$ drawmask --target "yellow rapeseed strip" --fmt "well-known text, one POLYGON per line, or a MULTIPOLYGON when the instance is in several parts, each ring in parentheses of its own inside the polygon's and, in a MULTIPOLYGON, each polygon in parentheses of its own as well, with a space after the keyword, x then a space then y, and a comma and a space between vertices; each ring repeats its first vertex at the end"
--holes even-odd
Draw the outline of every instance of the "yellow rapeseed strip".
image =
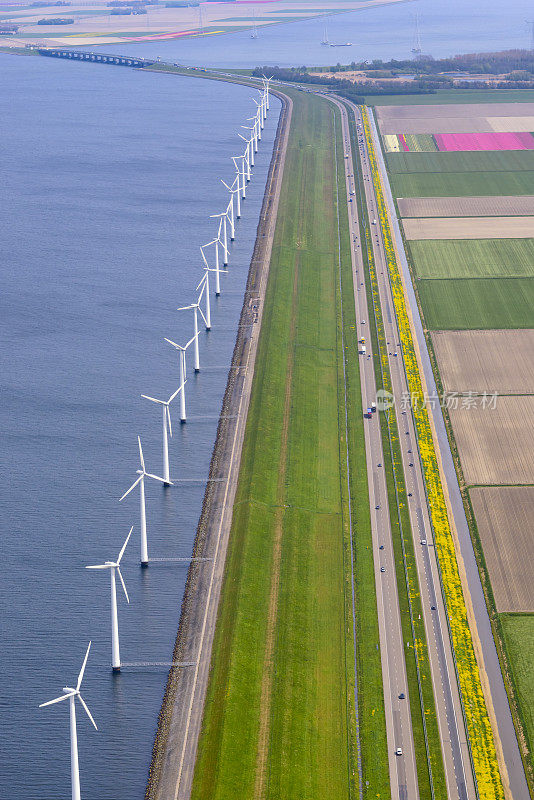
POLYGON ((446 601, 449 622, 457 667, 475 774, 479 795, 484 800, 503 800, 504 793, 496 755, 495 745, 481 684, 480 676, 472 641, 454 547, 427 409, 424 406, 424 395, 412 337, 401 278, 394 251, 385 202, 366 109, 363 107, 363 120, 378 207, 395 307, 403 349, 408 384, 414 407, 413 411, 416 424, 420 451, 430 508, 430 512, 446 601))

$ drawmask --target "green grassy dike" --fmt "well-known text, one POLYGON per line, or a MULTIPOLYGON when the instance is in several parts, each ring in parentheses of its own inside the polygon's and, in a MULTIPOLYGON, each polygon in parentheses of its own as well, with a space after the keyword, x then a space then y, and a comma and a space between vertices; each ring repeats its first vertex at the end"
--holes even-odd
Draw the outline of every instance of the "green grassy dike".
MULTIPOLYGON (((342 456, 345 427, 341 356, 338 246, 331 105, 317 97, 293 92, 293 115, 255 375, 212 660, 211 672, 192 793, 194 800, 262 797, 277 800, 357 797, 356 729, 353 702, 352 608, 345 466, 342 456)), ((377 680, 376 657, 366 658, 377 642, 376 605, 372 599, 372 557, 359 398, 358 363, 355 357, 349 378, 358 390, 351 398, 355 426, 350 432, 356 536, 357 624, 361 732, 365 796, 389 797, 381 682, 377 680)), ((348 235, 342 228, 342 253, 348 253, 348 235)))

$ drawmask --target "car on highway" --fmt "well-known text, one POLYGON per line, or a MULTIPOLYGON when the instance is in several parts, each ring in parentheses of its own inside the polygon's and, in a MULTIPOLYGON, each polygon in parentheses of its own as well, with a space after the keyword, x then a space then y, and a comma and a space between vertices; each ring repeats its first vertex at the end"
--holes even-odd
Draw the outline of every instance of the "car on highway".
POLYGON ((396 757, 397 756, 401 756, 403 753, 402 748, 398 747, 395 752, 396 757))
POLYGON ((426 539, 422 539, 421 541, 421 545, 426 545, 427 543, 426 539))
POLYGON ((404 692, 401 692, 399 695, 399 699, 405 699, 405 697, 406 697, 404 692))
POLYGON ((380 569, 381 573, 384 573, 385 571, 385 567, 381 567, 380 569))

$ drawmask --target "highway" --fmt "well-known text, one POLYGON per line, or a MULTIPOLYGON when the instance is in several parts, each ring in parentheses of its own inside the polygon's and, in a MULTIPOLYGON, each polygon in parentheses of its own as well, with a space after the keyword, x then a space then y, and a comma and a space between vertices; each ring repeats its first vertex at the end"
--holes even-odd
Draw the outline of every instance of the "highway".
MULTIPOLYGON (((375 412, 365 427, 365 444, 368 468, 368 483, 379 627, 390 780, 392 797, 402 800, 416 800, 419 796, 405 657, 396 576, 393 545, 383 452, 383 445, 379 421, 375 412), (402 754, 396 754, 399 748, 402 754)), ((350 157, 344 159, 348 199, 350 238, 354 245, 351 250, 356 316, 356 336, 365 339, 366 354, 360 357, 360 376, 363 408, 367 409, 376 399, 376 383, 370 333, 366 290, 362 275, 363 267, 361 251, 358 245, 359 227, 356 202, 349 202, 354 191, 352 159, 347 114, 343 106, 336 103, 342 112, 342 129, 345 151, 350 157)), ((413 698, 414 702, 419 703, 418 698, 413 698)))
MULTIPOLYGON (((435 701, 449 798, 461 800, 474 800, 476 795, 445 610, 443 601, 414 423, 409 407, 402 408, 401 398, 409 395, 379 219, 360 113, 356 106, 350 105, 358 128, 358 152, 363 178, 363 187, 357 186, 346 109, 340 103, 346 158, 345 163, 358 338, 364 336, 370 353, 369 323, 356 197, 360 187, 367 205, 382 315, 389 355, 389 364, 393 391, 396 401, 394 407, 401 444, 402 462, 409 502, 409 512, 413 536, 435 701)), ((408 703, 398 699, 405 676, 404 643, 398 631, 398 606, 384 476, 380 467, 382 447, 377 419, 366 420, 366 441, 371 508, 378 506, 373 526, 373 538, 375 549, 378 607, 382 651, 392 797, 416 797, 416 774, 408 703), (394 756, 396 746, 402 746, 403 756, 394 756), (379 572, 382 565, 387 571, 379 572)), ((360 356, 363 406, 367 407, 376 395, 373 358, 360 356)))

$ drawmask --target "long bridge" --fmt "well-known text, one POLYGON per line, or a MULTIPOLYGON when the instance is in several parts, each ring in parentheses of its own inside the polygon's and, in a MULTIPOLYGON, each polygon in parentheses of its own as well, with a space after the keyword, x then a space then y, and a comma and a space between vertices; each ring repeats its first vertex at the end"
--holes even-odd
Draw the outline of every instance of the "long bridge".
POLYGON ((146 59, 132 56, 116 55, 58 48, 40 48, 38 51, 40 55, 59 58, 103 63, 135 67, 145 67, 150 66, 156 63, 156 59, 146 59))

